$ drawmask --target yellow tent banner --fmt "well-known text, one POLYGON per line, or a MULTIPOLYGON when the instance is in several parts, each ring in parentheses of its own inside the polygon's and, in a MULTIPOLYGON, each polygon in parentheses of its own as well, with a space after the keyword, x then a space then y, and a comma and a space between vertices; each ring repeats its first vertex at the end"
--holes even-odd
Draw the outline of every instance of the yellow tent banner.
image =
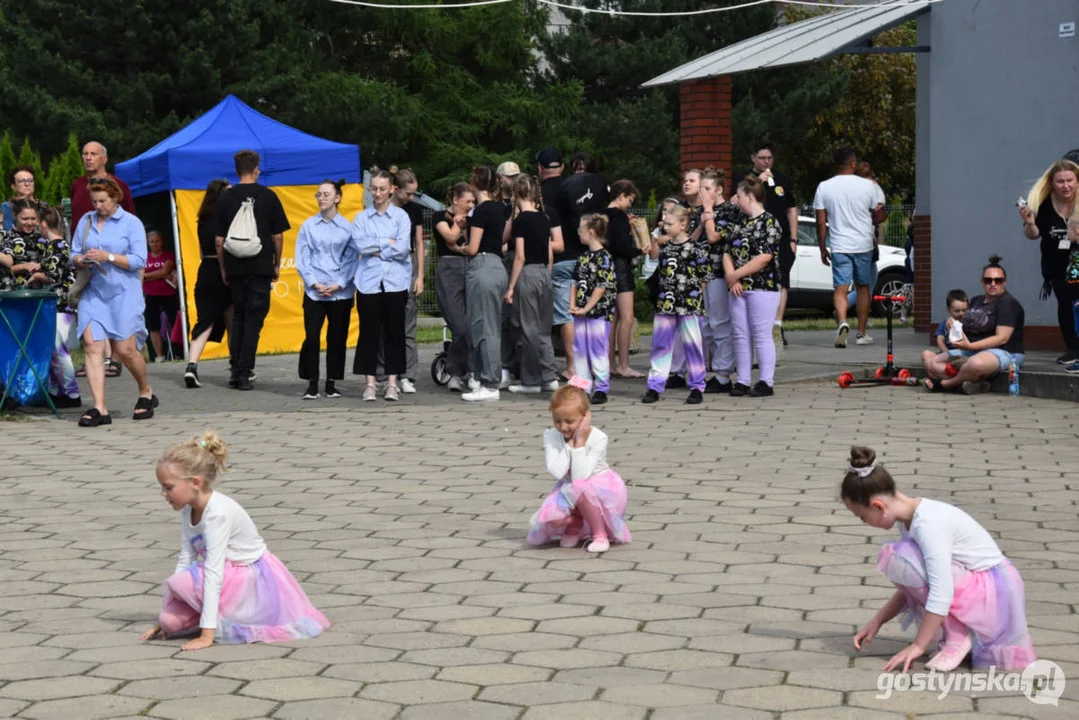
MULTIPOLYGON (((272 288, 271 305, 260 338, 258 354, 299 353, 304 339, 303 304, 304 284, 295 267, 295 244, 300 225, 319 211, 315 199, 316 185, 271 187, 279 197, 291 227, 284 235, 280 278, 272 288)), ((178 241, 183 267, 189 322, 188 327, 193 327, 197 316, 194 294, 194 288, 201 257, 197 232, 197 215, 205 193, 201 190, 174 190, 179 236, 178 241)), ((363 185, 347 185, 338 211, 351 221, 363 208, 363 185)), ((227 339, 219 345, 207 345, 202 357, 206 359, 224 358, 229 356, 227 339)), ((350 325, 348 345, 353 348, 357 342, 359 327, 358 318, 354 316, 350 325)), ((326 330, 324 326, 320 346, 325 350, 326 330)))

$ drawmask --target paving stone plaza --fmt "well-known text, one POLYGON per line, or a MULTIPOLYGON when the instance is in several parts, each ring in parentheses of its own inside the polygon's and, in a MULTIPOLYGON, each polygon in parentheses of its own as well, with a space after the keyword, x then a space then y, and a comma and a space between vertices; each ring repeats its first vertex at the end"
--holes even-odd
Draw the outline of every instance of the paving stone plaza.
POLYGON ((43 418, 2 423, 0 566, 0 716, 48 720, 149 717, 171 720, 306 719, 863 720, 1079 717, 1079 497, 1074 480, 1079 461, 1075 404, 1024 398, 943 396, 892 388, 842 392, 823 383, 781 386, 771 399, 707 399, 703 406, 684 406, 682 390, 651 407, 636 403, 644 384, 617 380, 610 405, 595 412, 594 423, 610 435, 609 460, 630 486, 628 520, 634 540, 603 555, 525 544, 529 516, 553 483, 544 471, 540 434, 550 421, 543 398, 505 397, 496 404, 466 405, 421 381, 421 393, 398 402, 300 401, 293 357, 261 359, 255 392, 226 392, 221 367, 206 363, 202 390, 183 391, 175 365, 151 368, 163 408, 153 422, 132 423, 133 385, 127 376, 109 382, 114 426, 90 430, 43 418), (912 636, 892 622, 860 657, 852 651, 850 637, 893 592, 875 568, 878 544, 895 535, 863 526, 838 500, 838 487, 852 440, 875 447, 903 490, 959 504, 989 529, 1025 578, 1031 635, 1040 657, 1055 661, 1069 679, 1059 705, 1035 705, 1020 692, 899 692, 878 700, 878 671, 912 636), (210 427, 230 444, 233 466, 218 486, 248 509, 270 547, 287 565, 334 626, 315 640, 272 645, 222 646, 185 654, 177 641, 138 642, 160 607, 160 583, 174 568, 181 522, 157 492, 153 464, 166 445, 210 427))

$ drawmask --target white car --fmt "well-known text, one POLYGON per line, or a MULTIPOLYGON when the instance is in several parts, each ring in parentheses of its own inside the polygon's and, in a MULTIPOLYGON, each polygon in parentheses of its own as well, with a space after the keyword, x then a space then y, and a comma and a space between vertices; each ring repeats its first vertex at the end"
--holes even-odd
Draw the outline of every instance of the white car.
MULTIPOLYGON (((791 274, 791 285, 787 308, 819 309, 829 311, 833 308, 833 298, 832 267, 822 264, 816 237, 815 218, 799 216, 797 256, 791 274)), ((879 248, 880 257, 876 265, 877 279, 871 291, 874 295, 896 295, 902 290, 906 276, 904 249, 881 244, 879 248)), ((883 316, 885 312, 883 303, 873 302, 872 315, 883 316)))

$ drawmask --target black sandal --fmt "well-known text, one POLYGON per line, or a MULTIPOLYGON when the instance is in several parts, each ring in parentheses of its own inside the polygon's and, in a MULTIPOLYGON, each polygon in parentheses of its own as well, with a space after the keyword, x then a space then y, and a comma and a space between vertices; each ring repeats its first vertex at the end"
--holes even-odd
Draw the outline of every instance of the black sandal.
POLYGON ((122 364, 119 362, 110 358, 106 361, 105 376, 108 378, 113 378, 118 377, 122 374, 123 368, 122 364))
POLYGON ((159 405, 159 401, 156 395, 153 395, 149 398, 139 397, 136 403, 133 414, 132 419, 137 421, 140 420, 147 420, 153 418, 154 414, 154 408, 159 405))
POLYGON ((91 408, 79 418, 78 425, 81 427, 96 427, 100 425, 109 425, 113 422, 110 414, 103 414, 96 408, 91 408))

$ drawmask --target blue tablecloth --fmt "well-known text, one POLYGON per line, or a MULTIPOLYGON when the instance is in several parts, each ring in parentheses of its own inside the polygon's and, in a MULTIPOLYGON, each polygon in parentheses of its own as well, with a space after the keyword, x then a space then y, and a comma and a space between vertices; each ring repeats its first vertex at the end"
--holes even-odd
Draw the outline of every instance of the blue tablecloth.
POLYGON ((52 355, 55 346, 57 299, 56 293, 45 290, 19 290, 0 293, 0 376, 0 384, 8 390, 8 395, 21 405, 44 404, 45 394, 34 373, 47 385, 52 355), (20 343, 24 345, 30 362, 20 352, 20 343))

